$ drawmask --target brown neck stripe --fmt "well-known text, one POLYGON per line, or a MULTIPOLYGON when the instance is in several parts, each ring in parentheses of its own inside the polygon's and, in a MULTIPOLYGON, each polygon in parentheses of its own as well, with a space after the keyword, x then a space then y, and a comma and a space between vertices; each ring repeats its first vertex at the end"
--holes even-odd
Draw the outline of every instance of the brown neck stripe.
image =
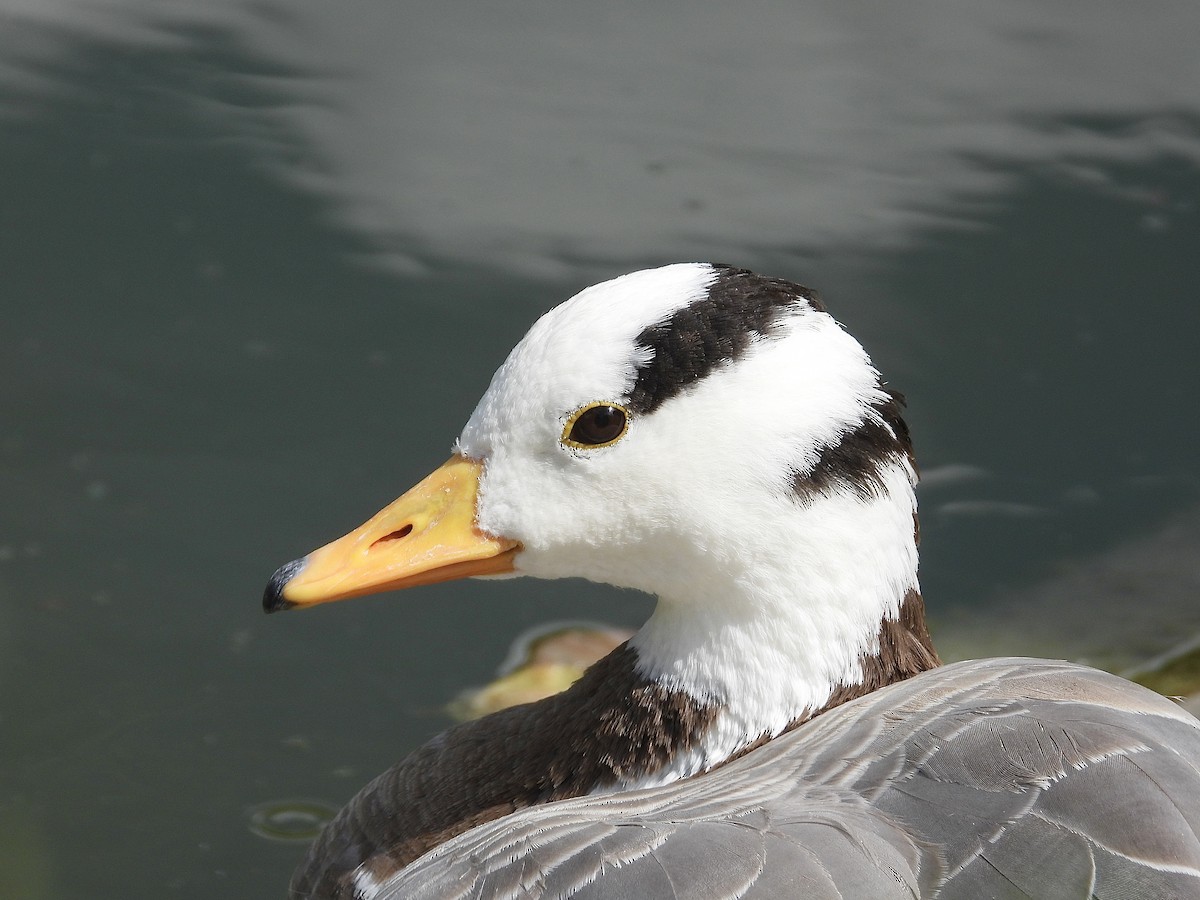
POLYGON ((364 788, 321 834, 292 881, 292 897, 353 897, 352 874, 363 862, 381 879, 441 843, 470 828, 528 806, 583 795, 596 788, 656 772, 697 744, 713 721, 719 709, 649 680, 636 671, 637 652, 625 644, 591 667, 571 689, 542 701, 512 708, 445 731, 364 788))

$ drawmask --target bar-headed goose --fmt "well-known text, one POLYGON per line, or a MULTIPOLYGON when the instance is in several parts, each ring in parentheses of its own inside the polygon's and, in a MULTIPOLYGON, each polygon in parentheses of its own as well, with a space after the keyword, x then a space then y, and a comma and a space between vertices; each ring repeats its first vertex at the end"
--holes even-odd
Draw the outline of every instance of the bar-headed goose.
POLYGON ((657 595, 656 611, 642 629, 563 694, 449 729, 367 786, 324 831, 293 880, 293 898, 871 898, 1200 898, 1200 723, 1167 700, 1111 675, 1061 662, 997 658, 940 667, 926 629, 918 583, 914 461, 899 396, 885 386, 865 353, 806 288, 724 266, 684 264, 639 272, 587 289, 541 318, 501 366, 443 466, 356 531, 277 571, 263 600, 268 611, 477 575, 580 576, 657 595))

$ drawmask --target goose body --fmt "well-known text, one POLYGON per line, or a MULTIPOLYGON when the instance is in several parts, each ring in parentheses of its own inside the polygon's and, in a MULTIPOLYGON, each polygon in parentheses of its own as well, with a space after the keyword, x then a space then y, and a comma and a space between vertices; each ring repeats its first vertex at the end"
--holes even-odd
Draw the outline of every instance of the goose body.
POLYGON ((806 288, 729 267, 683 264, 635 273, 588 289, 540 318, 499 369, 443 467, 359 529, 277 572, 263 599, 268 611, 466 576, 578 576, 653 593, 659 602, 645 627, 563 694, 458 726, 438 736, 366 787, 325 830, 292 881, 292 898, 776 898, 1200 898, 1200 723, 1171 702, 1119 678, 1067 663, 1003 658, 940 666, 926 628, 917 578, 916 470, 900 397, 886 387, 865 353, 806 288))

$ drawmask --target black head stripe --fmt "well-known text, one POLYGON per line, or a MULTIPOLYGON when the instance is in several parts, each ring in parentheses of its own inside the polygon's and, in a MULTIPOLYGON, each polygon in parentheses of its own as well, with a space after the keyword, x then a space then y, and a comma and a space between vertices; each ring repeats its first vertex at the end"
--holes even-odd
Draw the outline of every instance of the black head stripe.
POLYGON ((802 304, 819 311, 825 311, 815 292, 802 286, 782 280, 763 277, 747 270, 715 265, 716 277, 705 298, 680 309, 665 321, 645 329, 637 338, 638 345, 652 351, 652 357, 638 369, 628 405, 632 412, 642 414, 651 412, 692 384, 704 379, 721 365, 739 359, 758 338, 768 337, 786 311, 802 304))
POLYGON ((902 394, 882 387, 888 398, 872 405, 875 416, 866 419, 857 427, 844 433, 837 443, 824 448, 811 471, 794 475, 793 486, 798 498, 805 500, 837 490, 849 489, 863 499, 884 493, 883 473, 888 466, 907 460, 915 473, 916 463, 908 428, 902 416, 904 398, 902 394))

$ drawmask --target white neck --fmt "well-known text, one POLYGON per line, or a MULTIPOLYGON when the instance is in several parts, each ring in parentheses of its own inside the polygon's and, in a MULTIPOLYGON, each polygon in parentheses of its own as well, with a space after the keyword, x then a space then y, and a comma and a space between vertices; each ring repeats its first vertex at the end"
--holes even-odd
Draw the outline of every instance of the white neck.
POLYGON ((632 640, 643 675, 721 708, 716 723, 696 750, 637 786, 668 782, 710 768, 764 736, 773 736, 823 707, 837 688, 854 686, 863 680, 862 658, 877 653, 881 622, 896 618, 905 595, 918 589, 914 521, 915 503, 909 467, 897 464, 884 473, 885 492, 865 501, 847 491, 819 497, 806 506, 792 499, 790 515, 773 520, 771 532, 761 532, 735 549, 744 562, 733 577, 717 577, 715 573, 730 570, 727 558, 674 591, 661 593, 654 614, 632 640), (754 558, 743 556, 752 546, 754 558))

